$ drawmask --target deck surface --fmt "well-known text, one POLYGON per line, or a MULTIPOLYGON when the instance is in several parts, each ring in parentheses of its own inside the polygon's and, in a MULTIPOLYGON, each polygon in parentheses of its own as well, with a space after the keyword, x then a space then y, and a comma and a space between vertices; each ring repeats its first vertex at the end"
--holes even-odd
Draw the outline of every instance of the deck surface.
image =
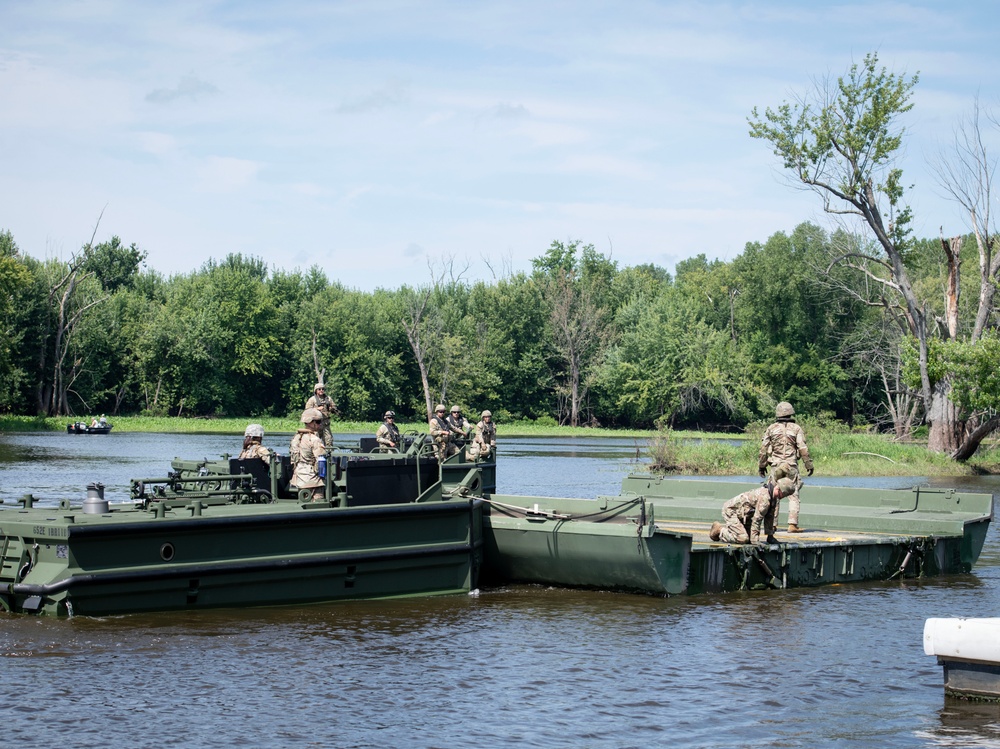
MULTIPOLYGON (((780 544, 794 544, 800 546, 842 545, 848 543, 868 544, 891 538, 897 538, 901 535, 897 533, 892 534, 854 531, 844 531, 816 528, 805 528, 799 533, 789 533, 779 528, 774 536, 780 544)), ((656 521, 657 530, 689 534, 693 537, 692 547, 695 552, 700 548, 716 548, 740 545, 711 541, 708 536, 711 523, 688 521, 656 521)))

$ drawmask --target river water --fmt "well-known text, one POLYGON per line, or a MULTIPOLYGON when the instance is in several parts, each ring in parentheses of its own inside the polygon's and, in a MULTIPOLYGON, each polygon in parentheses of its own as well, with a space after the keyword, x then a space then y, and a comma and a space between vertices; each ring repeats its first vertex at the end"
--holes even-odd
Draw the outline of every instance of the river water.
MULTIPOLYGON (((663 599, 640 596, 517 586, 466 596, 299 607, 93 618, 49 619, 0 614, 0 716, 4 746, 78 747, 496 747, 1000 747, 1000 707, 944 699, 941 668, 922 651, 922 628, 926 617, 1000 616, 1000 536, 994 524, 979 563, 971 574, 927 580, 663 599)), ((128 478, 164 475, 171 457, 210 458, 240 449, 238 436, 121 435, 89 436, 32 433, 0 436, 0 497, 8 502, 29 491, 44 502, 84 498, 86 483, 101 480, 111 501, 127 499, 128 478)), ((623 474, 638 467, 639 445, 632 439, 502 439, 497 486, 505 493, 584 497, 615 492, 623 474)), ((828 480, 815 476, 809 482, 906 487, 926 479, 828 480)), ((1000 493, 997 479, 962 480, 968 489, 1000 493)), ((286 436, 264 443, 285 446, 286 436)))

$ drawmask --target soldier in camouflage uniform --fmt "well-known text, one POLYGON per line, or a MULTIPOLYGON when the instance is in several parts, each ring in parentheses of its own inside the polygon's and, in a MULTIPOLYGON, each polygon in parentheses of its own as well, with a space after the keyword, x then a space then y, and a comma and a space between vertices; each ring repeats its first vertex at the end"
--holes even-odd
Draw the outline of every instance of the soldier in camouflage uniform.
POLYGON ((326 395, 324 383, 317 383, 314 387, 314 393, 306 402, 305 409, 318 409, 323 416, 322 428, 320 434, 327 447, 332 446, 332 433, 330 429, 330 422, 332 414, 339 413, 336 403, 330 396, 326 395))
MULTIPOLYGON (((794 422, 794 408, 787 402, 780 402, 776 408, 776 421, 767 427, 763 436, 759 453, 759 473, 761 477, 768 476, 768 481, 772 483, 781 478, 790 478, 795 486, 789 500, 788 532, 795 533, 802 532, 798 525, 800 505, 799 490, 803 484, 798 468, 798 462, 801 458, 809 476, 813 474, 814 466, 807 446, 802 428, 794 422)), ((776 526, 779 507, 776 503, 769 533, 776 526)))
POLYGON ((318 409, 310 408, 303 411, 300 421, 305 425, 305 429, 299 429, 292 439, 290 449, 294 469, 289 486, 294 489, 312 489, 312 501, 320 501, 324 499, 325 491, 325 480, 319 474, 319 457, 325 459, 327 447, 319 435, 322 430, 323 415, 318 409))
POLYGON ((262 440, 264 436, 264 431, 262 425, 258 424, 249 424, 246 429, 244 435, 243 448, 238 457, 240 459, 250 459, 257 458, 269 465, 270 461, 271 451, 262 445, 262 440))
MULTIPOLYGON (((758 544, 765 519, 782 496, 787 496, 794 490, 794 482, 787 478, 783 478, 774 483, 769 481, 762 487, 741 494, 729 500, 724 504, 722 512, 724 523, 714 522, 709 532, 710 538, 714 541, 737 544, 758 544)), ((778 543, 772 532, 766 532, 766 543, 778 543)))
POLYGON ((468 439, 473 427, 469 421, 462 416, 460 407, 454 404, 447 419, 448 424, 452 431, 452 443, 456 445, 457 452, 457 441, 464 442, 468 439))
POLYGON ((492 420, 492 413, 488 410, 484 410, 481 415, 481 421, 476 424, 476 431, 471 445, 467 453, 470 458, 475 459, 488 460, 496 445, 496 427, 492 420))
POLYGON ((458 451, 457 447, 451 443, 453 432, 447 420, 445 406, 441 404, 436 404, 434 413, 429 420, 429 432, 434 444, 434 451, 441 463, 448 457, 458 451))
POLYGON ((394 422, 395 414, 391 410, 384 413, 384 421, 378 428, 376 434, 376 439, 380 448, 380 452, 398 452, 401 438, 400 433, 394 422))

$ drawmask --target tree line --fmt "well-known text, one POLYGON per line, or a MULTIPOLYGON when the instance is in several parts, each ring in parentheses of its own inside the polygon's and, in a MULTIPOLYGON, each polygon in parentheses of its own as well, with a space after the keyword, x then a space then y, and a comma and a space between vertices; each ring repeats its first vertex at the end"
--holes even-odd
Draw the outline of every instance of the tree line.
POLYGON ((511 272, 490 281, 467 282, 451 260, 430 267, 425 283, 369 292, 347 288, 316 266, 305 271, 270 268, 261 259, 235 254, 168 278, 145 266, 145 252, 119 238, 85 245, 68 260, 38 260, 22 252, 9 231, 0 232, 0 410, 24 414, 281 415, 297 413, 316 380, 324 380, 345 419, 374 421, 389 407, 404 417, 423 419, 435 402, 458 403, 471 413, 489 407, 499 419, 646 428, 661 425, 735 430, 772 414, 776 402, 789 399, 798 411, 908 437, 923 422, 931 427, 931 447, 965 460, 999 424, 1000 355, 994 294, 1000 262, 989 214, 993 162, 984 147, 978 110, 960 125, 954 153, 938 165, 943 184, 972 216, 968 232, 951 237, 915 238, 897 158, 905 138, 898 119, 912 107, 909 96, 918 79, 888 73, 872 54, 842 77, 791 103, 749 116, 750 135, 770 144, 793 180, 819 192, 828 211, 857 220, 830 232, 808 223, 748 245, 732 261, 710 260, 703 253, 678 263, 672 274, 653 264, 621 267, 612 255, 580 241, 555 241, 531 261, 531 271, 511 272), (980 272, 960 273, 963 262, 980 272))
MULTIPOLYGON (((533 261, 531 273, 513 273, 492 282, 467 282, 444 266, 423 285, 365 292, 344 287, 315 266, 307 271, 271 269, 261 260, 236 254, 169 278, 144 267, 145 253, 117 238, 85 247, 69 261, 39 261, 20 252, 10 232, 0 232, 0 278, 6 334, 0 362, 0 401, 7 412, 56 415, 139 413, 154 415, 281 415, 297 412, 318 378, 324 380, 346 419, 373 420, 389 407, 420 420, 433 402, 460 403, 468 409, 491 408, 505 419, 552 419, 561 423, 645 427, 659 423, 733 430, 767 415, 778 400, 791 400, 802 413, 824 413, 849 423, 896 429, 901 411, 915 420, 913 407, 898 400, 904 391, 905 340, 878 313, 818 275, 843 239, 805 222, 789 234, 779 232, 763 243, 752 242, 732 261, 709 260, 704 254, 679 262, 673 275, 653 264, 624 267, 589 244, 556 241, 533 261)), ((938 282, 937 241, 925 240, 917 245, 929 288, 938 282)))

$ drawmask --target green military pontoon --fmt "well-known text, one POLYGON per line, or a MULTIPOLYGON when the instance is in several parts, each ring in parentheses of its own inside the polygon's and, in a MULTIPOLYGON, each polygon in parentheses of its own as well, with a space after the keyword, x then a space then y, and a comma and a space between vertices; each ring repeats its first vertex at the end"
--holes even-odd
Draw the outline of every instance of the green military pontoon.
POLYGON ((462 455, 453 457, 443 472, 418 444, 409 454, 372 455, 331 451, 324 501, 312 502, 287 486, 292 471, 287 457, 273 456, 269 466, 260 460, 175 461, 168 477, 133 480, 129 502, 110 503, 99 484, 89 486, 87 499, 77 506, 66 500, 50 507, 28 495, 14 505, 0 505, 0 608, 13 612, 94 615, 232 606, 252 606, 467 592, 476 586, 482 555, 482 501, 475 496, 495 474, 493 464, 467 463, 462 455))
POLYGON ((712 522, 720 519, 724 501, 756 485, 742 483, 671 479, 638 473, 623 480, 622 495, 594 500, 492 495, 486 519, 485 580, 495 583, 515 581, 663 594, 721 592, 762 588, 785 588, 870 580, 920 577, 969 572, 979 557, 992 516, 992 495, 918 487, 906 491, 804 486, 800 524, 806 531, 798 534, 777 533, 778 544, 754 546, 711 542, 707 533, 712 522))

